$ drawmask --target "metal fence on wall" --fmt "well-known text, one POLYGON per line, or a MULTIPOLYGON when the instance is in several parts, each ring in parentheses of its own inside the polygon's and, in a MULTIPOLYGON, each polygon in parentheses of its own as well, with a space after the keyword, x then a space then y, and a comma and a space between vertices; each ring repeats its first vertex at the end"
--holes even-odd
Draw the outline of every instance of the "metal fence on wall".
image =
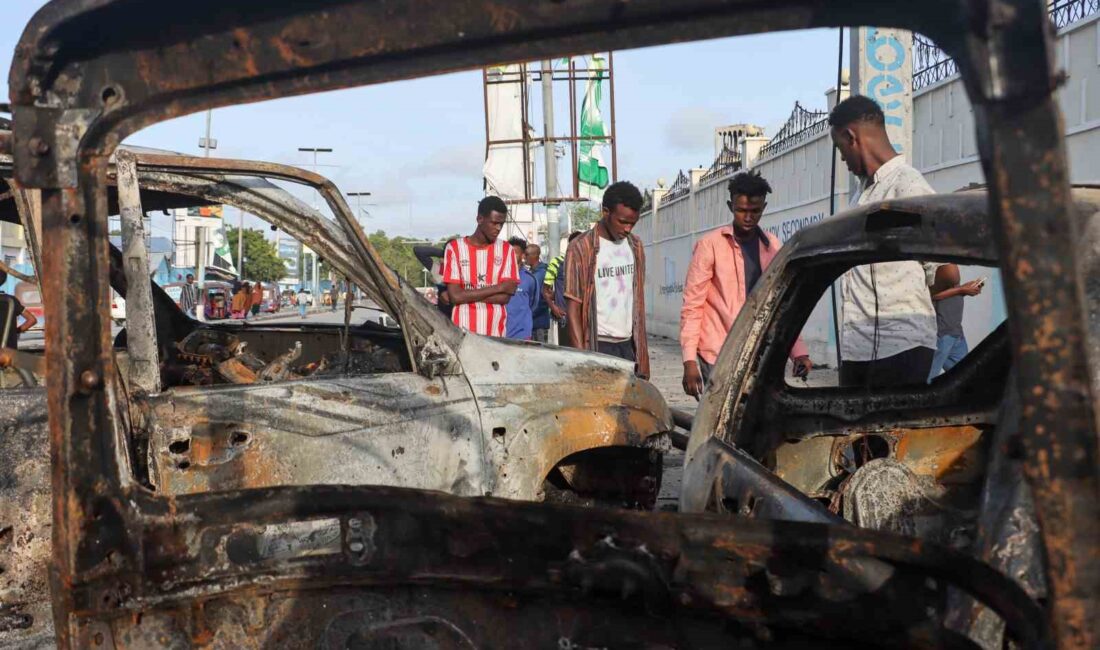
MULTIPOLYGON (((918 90, 958 74, 956 62, 930 40, 918 34, 914 34, 914 56, 913 90, 918 90)), ((1051 20, 1056 29, 1061 29, 1100 11, 1100 0, 1049 0, 1048 9, 1051 20)))
POLYGON ((770 158, 796 146, 817 135, 824 131, 827 123, 828 111, 809 111, 796 102, 793 111, 785 124, 777 134, 762 149, 760 153, 760 159, 770 158))

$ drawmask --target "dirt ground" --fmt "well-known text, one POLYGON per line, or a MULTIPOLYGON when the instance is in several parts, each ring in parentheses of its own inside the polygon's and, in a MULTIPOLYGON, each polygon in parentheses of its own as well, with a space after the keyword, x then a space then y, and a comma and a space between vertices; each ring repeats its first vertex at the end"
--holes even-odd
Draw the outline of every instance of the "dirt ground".
MULTIPOLYGON (((677 340, 652 335, 649 340, 651 372, 651 381, 661 391, 670 407, 694 413, 697 403, 695 399, 685 394, 681 384, 683 367, 680 348, 677 340)), ((677 450, 673 450, 665 456, 661 491, 658 498, 657 508, 661 510, 675 510, 678 503, 683 472, 684 454, 677 450)), ((835 369, 815 368, 806 381, 790 378, 791 385, 807 387, 837 386, 837 373, 835 369)))
MULTIPOLYGON (((651 336, 649 342, 651 374, 651 381, 663 394, 669 406, 694 413, 697 403, 695 399, 685 394, 681 385, 683 367, 680 348, 678 341, 662 337, 651 336)), ((665 455, 661 491, 658 498, 657 508, 661 510, 676 510, 679 498, 683 469, 684 454, 675 449, 665 455)))

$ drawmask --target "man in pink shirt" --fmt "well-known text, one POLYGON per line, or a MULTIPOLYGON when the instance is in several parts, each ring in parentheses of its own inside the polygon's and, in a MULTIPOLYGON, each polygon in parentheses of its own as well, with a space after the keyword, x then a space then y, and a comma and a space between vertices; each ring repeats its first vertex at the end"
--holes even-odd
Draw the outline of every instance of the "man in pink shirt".
MULTIPOLYGON (((699 397, 709 381, 712 367, 732 325, 752 289, 782 245, 776 237, 762 230, 758 225, 766 205, 766 195, 771 192, 770 184, 756 172, 741 172, 729 181, 730 199, 727 204, 733 214, 733 224, 711 231, 696 243, 684 285, 680 332, 684 368, 683 385, 686 394, 699 397)), ((799 338, 793 347, 790 356, 794 364, 794 376, 805 376, 813 366, 806 348, 799 338)))

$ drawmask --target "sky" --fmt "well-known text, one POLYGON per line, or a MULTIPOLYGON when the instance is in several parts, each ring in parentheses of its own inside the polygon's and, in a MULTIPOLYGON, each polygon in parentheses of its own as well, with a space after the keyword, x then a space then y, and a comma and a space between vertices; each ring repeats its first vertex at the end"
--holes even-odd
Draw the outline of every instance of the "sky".
MULTIPOLYGON (((364 225, 369 231, 385 230, 388 234, 430 238, 472 231, 477 202, 483 195, 481 171, 485 148, 484 104, 480 71, 472 71, 213 110, 212 133, 217 142, 216 156, 264 160, 311 168, 312 156, 298 151, 298 147, 330 147, 334 152, 318 155, 318 171, 332 179, 343 191, 371 191, 364 225)), ((738 123, 758 124, 771 136, 783 125, 797 100, 810 109, 825 109, 825 90, 835 83, 837 30, 811 30, 712 40, 615 52, 614 56, 619 179, 630 180, 645 190, 661 179, 670 185, 680 169, 709 166, 714 157, 713 128, 738 123)), ((198 141, 205 131, 205 112, 154 125, 127 138, 126 143, 202 156, 198 141)), ((23 27, 44 1, 38 0, 3 0, 5 20, 0 25, 0 67, 6 72, 23 27)), ((562 134, 568 125, 568 108, 560 96, 555 103, 557 130, 562 134)), ((153 222, 154 235, 170 235, 167 220, 153 222)), ((564 180, 570 170, 558 171, 564 180)))

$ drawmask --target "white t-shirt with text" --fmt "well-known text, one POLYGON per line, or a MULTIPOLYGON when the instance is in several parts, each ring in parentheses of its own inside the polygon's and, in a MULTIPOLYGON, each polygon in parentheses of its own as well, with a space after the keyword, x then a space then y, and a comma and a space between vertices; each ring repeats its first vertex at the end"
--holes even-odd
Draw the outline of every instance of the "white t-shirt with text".
POLYGON ((597 337, 604 340, 619 341, 631 338, 633 333, 634 286, 636 270, 634 255, 630 245, 626 238, 616 242, 600 237, 596 264, 596 287, 595 292, 597 327, 597 337))

